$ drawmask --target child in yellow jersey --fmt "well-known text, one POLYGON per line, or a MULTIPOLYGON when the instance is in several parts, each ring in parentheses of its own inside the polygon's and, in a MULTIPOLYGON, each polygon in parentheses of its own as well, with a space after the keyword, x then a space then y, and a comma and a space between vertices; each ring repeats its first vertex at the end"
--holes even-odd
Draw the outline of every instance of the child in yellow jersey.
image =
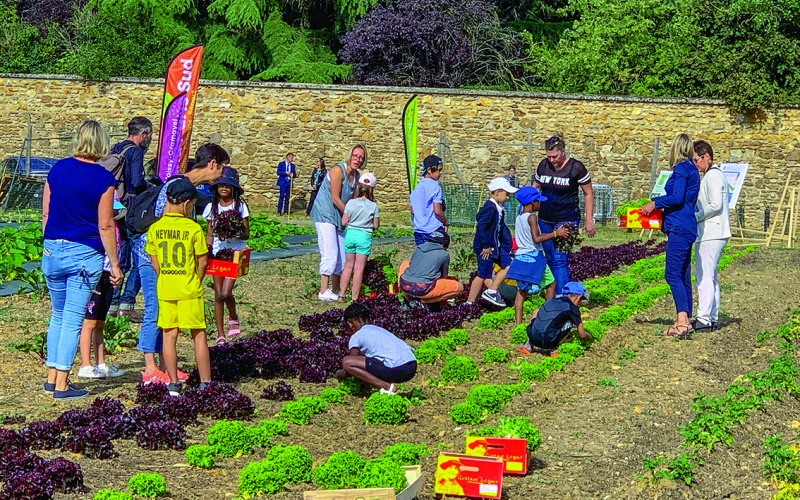
POLYGON ((194 344, 194 351, 202 388, 211 381, 211 374, 209 352, 206 338, 203 293, 201 282, 206 270, 208 250, 201 227, 187 215, 193 213, 198 194, 196 189, 188 179, 180 178, 170 182, 167 188, 167 204, 164 215, 150 226, 147 235, 146 251, 151 257, 152 264, 157 276, 158 315, 157 326, 163 329, 163 349, 162 354, 170 380, 167 391, 174 396, 180 395, 182 388, 177 376, 177 339, 181 329, 190 329, 194 344))

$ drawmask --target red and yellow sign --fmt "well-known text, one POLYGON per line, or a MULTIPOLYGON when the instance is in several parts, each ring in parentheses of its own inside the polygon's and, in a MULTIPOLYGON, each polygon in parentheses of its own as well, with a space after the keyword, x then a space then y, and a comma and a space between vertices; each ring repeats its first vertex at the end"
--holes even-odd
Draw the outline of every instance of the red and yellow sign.
POLYGON ((620 227, 631 229, 645 229, 660 230, 662 226, 663 215, 661 210, 656 209, 647 216, 642 214, 640 208, 629 208, 626 215, 620 216, 620 227))
POLYGON ((511 438, 483 437, 477 436, 466 436, 466 454, 471 456, 486 457, 496 457, 502 459, 504 463, 504 474, 523 475, 527 473, 530 454, 527 449, 527 442, 525 439, 511 438))
POLYGON ((206 273, 206 275, 219 276, 231 278, 238 278, 244 276, 249 272, 249 268, 251 249, 248 248, 234 252, 233 261, 228 261, 209 258, 206 273))
POLYGON ((483 498, 500 498, 502 491, 502 482, 504 465, 502 459, 494 457, 486 457, 478 458, 470 455, 442 453, 438 456, 434 490, 436 494, 483 498))

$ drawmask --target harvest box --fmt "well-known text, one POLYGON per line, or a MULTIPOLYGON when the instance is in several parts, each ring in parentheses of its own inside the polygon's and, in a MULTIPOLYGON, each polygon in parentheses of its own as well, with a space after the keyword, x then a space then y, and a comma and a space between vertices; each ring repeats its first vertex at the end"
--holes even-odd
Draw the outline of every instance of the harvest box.
POLYGON ((620 216, 620 226, 629 229, 646 229, 657 230, 662 228, 662 211, 658 209, 653 210, 650 215, 646 216, 642 214, 640 208, 629 208, 626 215, 620 216))
POLYGON ((462 454, 441 453, 438 458, 435 479, 434 493, 438 494, 469 497, 492 498, 501 498, 502 484, 504 465, 502 459, 494 457, 478 457, 462 454))
POLYGON ((405 489, 396 495, 393 489, 389 488, 354 489, 336 490, 327 490, 305 491, 303 497, 304 500, 412 500, 418 496, 421 492, 424 485, 424 481, 419 464, 414 466, 404 466, 405 473, 408 485, 405 489))
POLYGON ((244 276, 249 272, 249 268, 251 249, 247 248, 243 250, 238 250, 234 252, 233 261, 227 261, 209 258, 206 273, 208 275, 232 278, 238 278, 244 276))
POLYGON ((527 440, 516 438, 506 438, 471 436, 466 436, 466 455, 484 457, 497 457, 502 459, 504 463, 504 474, 523 475, 527 473, 529 462, 530 454, 527 449, 527 440))

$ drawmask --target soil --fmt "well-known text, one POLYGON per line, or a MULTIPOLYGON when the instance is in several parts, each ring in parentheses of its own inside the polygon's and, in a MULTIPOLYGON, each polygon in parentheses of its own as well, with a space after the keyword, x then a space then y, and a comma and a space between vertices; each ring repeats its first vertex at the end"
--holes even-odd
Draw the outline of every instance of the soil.
MULTIPOLYGON (((749 371, 761 371, 776 352, 773 342, 760 346, 754 341, 758 331, 773 329, 788 319, 790 309, 800 301, 800 254, 784 250, 763 249, 735 261, 722 275, 724 327, 716 332, 697 334, 692 341, 665 340, 659 333, 673 319, 673 306, 669 298, 611 331, 585 355, 517 397, 498 415, 489 416, 485 423, 494 423, 498 416, 529 416, 539 428, 544 442, 527 477, 505 476, 503 487, 504 499, 667 498, 722 499, 769 499, 777 490, 761 475, 763 437, 778 433, 795 434, 792 423, 800 414, 800 402, 793 398, 769 404, 766 412, 753 413, 743 426, 736 427, 732 447, 718 446, 710 453, 700 453, 705 464, 697 469, 691 486, 663 481, 655 487, 644 488, 642 458, 681 453, 678 426, 692 419, 691 402, 696 393, 721 394, 733 380, 749 371), (623 348, 635 350, 635 359, 619 361, 619 351, 623 348), (596 381, 609 376, 619 384, 601 388, 596 381)), ((329 405, 328 412, 314 417, 310 426, 290 425, 290 435, 277 438, 275 442, 305 445, 318 462, 337 450, 353 449, 370 458, 380 454, 385 446, 401 441, 427 444, 431 450, 463 451, 465 428, 454 426, 447 412, 452 404, 463 401, 470 384, 431 388, 427 382, 440 374, 442 363, 421 366, 416 378, 405 388, 421 387, 428 397, 421 406, 410 406, 410 422, 396 427, 363 425, 363 401, 350 397, 346 405, 329 405)), ((263 458, 264 449, 251 456, 219 460, 218 467, 210 471, 191 469, 180 451, 145 451, 130 441, 114 441, 118 456, 109 460, 92 460, 68 453, 66 458, 80 463, 89 489, 125 488, 129 477, 140 470, 165 474, 171 499, 235 498, 239 470, 250 461, 263 458)), ((27 420, 57 417, 63 410, 89 405, 91 399, 58 405, 40 389, 45 370, 35 357, 6 349, 7 342, 25 338, 46 328, 49 300, 29 295, 0 299, 0 413, 26 416, 27 420)), ((298 315, 323 311, 329 307, 310 298, 315 294, 316 256, 253 264, 251 274, 239 281, 235 291, 245 333, 284 327, 296 329, 298 315)), ((497 346, 513 350, 509 340, 510 326, 496 331, 475 331, 469 326, 471 341, 457 352, 471 356, 482 366, 477 383, 515 382, 518 375, 503 364, 485 365, 480 358, 485 347, 497 346)), ((141 362, 135 349, 122 349, 113 360, 129 373, 117 379, 85 383, 95 396, 119 396, 131 406, 141 362)), ((256 379, 239 383, 236 388, 256 401, 258 413, 254 420, 274 417, 281 403, 258 399, 268 381, 256 379)), ((337 383, 307 384, 288 379, 297 396, 311 395, 337 383)), ((206 429, 214 422, 204 418, 200 425, 189 427, 190 443, 204 443, 206 429)), ((422 460, 427 483, 422 499, 432 499, 433 456, 422 460)), ((313 485, 295 485, 275 499, 299 499, 313 485)), ((184 337, 180 344, 181 364, 189 368, 192 358, 190 339, 184 337)), ((411 247, 400 244, 398 255, 407 255, 411 247)), ((92 498, 90 493, 57 498, 92 498)), ((513 353, 512 363, 524 356, 513 353)), ((41 452, 50 458, 60 453, 41 452)))

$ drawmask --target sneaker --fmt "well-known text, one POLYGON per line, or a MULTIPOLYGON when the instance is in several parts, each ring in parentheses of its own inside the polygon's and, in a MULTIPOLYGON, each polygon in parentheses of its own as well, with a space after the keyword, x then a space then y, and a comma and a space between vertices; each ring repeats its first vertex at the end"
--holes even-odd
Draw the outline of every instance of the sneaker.
POLYGON ((121 376, 125 374, 125 371, 120 369, 117 365, 112 363, 110 364, 105 364, 97 365, 97 371, 103 375, 104 377, 113 378, 121 376))
POLYGON ((55 384, 53 383, 45 382, 43 385, 43 390, 44 392, 52 394, 55 390, 55 384))
POLYGON ((530 355, 532 351, 532 347, 529 341, 524 344, 516 348, 517 352, 522 353, 520 354, 530 355))
POLYGON ((202 382, 197 386, 197 390, 202 391, 206 389, 210 386, 210 383, 202 382))
MULTIPOLYGON (((161 375, 160 376, 159 382, 167 385, 171 383, 169 375, 167 371, 160 371, 161 375)), ((177 374, 178 382, 180 383, 188 381, 189 377, 189 374, 180 370, 177 370, 177 374)))
POLYGON ((384 389, 380 389, 379 392, 381 394, 393 395, 397 395, 397 390, 394 384, 391 384, 389 389, 388 390, 384 389))
POLYGON ((485 300, 497 306, 502 307, 506 305, 504 300, 498 291, 494 290, 488 289, 482 293, 481 297, 485 300))
POLYGON ((97 366, 91 365, 83 366, 79 369, 77 375, 80 378, 101 378, 105 377, 105 374, 101 373, 97 366))
POLYGON ((318 294, 318 299, 325 302, 332 301, 337 301, 339 298, 338 294, 334 293, 331 289, 327 289, 325 292, 321 293, 318 294))
POLYGON ((690 322, 692 329, 696 332, 709 332, 714 330, 714 323, 706 323, 699 319, 695 319, 690 322))
POLYGON ((64 401, 80 399, 88 396, 89 392, 86 390, 80 389, 70 384, 67 390, 62 391, 54 390, 53 394, 54 400, 59 401, 64 401))
POLYGON ((167 384, 167 389, 170 396, 172 396, 176 397, 181 395, 182 391, 182 384, 179 382, 175 384, 169 383, 171 384, 167 384))
MULTIPOLYGON (((157 369, 152 372, 147 373, 143 371, 141 372, 142 378, 142 383, 146 385, 154 383, 164 383, 163 378, 166 373, 158 369, 157 369)), ((168 374, 167 377, 168 380, 168 374)))

